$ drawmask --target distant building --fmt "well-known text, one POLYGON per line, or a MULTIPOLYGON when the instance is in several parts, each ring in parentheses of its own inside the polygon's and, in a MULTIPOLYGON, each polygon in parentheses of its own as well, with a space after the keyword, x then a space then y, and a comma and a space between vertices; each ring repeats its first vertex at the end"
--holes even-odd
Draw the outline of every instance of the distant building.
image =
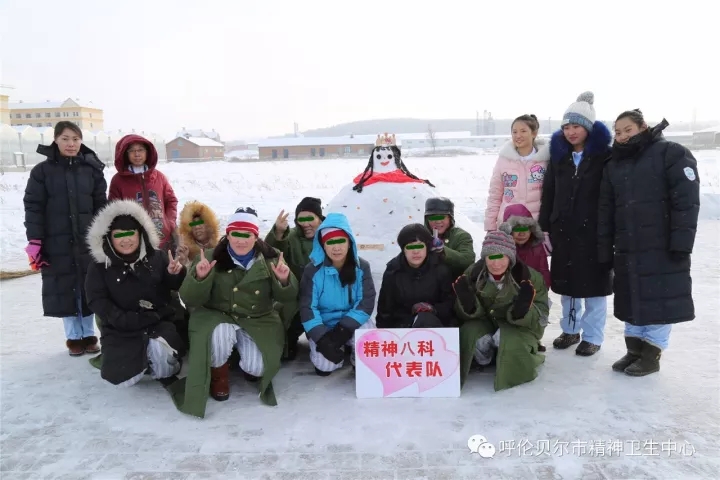
POLYGON ((187 130, 184 126, 182 130, 176 133, 176 137, 186 137, 188 136, 196 138, 208 138, 217 142, 225 144, 221 139, 219 134, 213 129, 210 131, 205 131, 201 129, 195 129, 187 130))
POLYGON ((720 125, 701 130, 693 133, 692 144, 693 148, 720 148, 720 125))
POLYGON ((9 104, 11 125, 15 126, 26 125, 36 127, 52 127, 59 121, 71 121, 83 129, 93 131, 104 131, 103 109, 98 108, 91 102, 82 102, 78 99, 68 99, 61 102, 48 101, 37 103, 26 103, 22 101, 9 104))
POLYGON ((9 95, 0 94, 0 124, 4 124, 11 125, 11 114, 9 106, 9 95))
POLYGON ((170 162, 175 161, 199 161, 220 160, 224 159, 225 148, 223 144, 214 140, 204 137, 193 137, 188 135, 186 136, 180 136, 169 142, 166 145, 167 160, 170 162))
POLYGON ((337 137, 290 137, 267 139, 258 142, 259 160, 275 159, 359 157, 369 155, 375 144, 378 135, 352 135, 337 137))

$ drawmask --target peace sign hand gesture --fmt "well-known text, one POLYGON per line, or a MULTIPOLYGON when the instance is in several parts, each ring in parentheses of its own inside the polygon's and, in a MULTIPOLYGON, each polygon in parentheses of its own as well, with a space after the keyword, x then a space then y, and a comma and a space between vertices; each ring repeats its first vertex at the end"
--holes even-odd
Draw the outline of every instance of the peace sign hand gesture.
POLYGON ((288 217, 290 213, 286 213, 282 209, 277 218, 274 226, 275 230, 276 237, 280 238, 289 227, 288 217))
POLYGON ((200 260, 195 268, 196 272, 196 279, 201 280, 205 279, 218 261, 214 260, 210 263, 205 257, 204 250, 200 249, 200 260))
POLYGON ((167 268, 167 272, 172 275, 176 275, 182 272, 183 266, 179 258, 174 258, 172 254, 171 250, 168 250, 168 255, 169 263, 167 268))
POLYGON ((287 285, 290 273, 290 270, 288 266, 284 261, 283 256, 281 252, 279 258, 276 264, 271 264, 271 268, 274 274, 277 279, 283 286, 287 285))

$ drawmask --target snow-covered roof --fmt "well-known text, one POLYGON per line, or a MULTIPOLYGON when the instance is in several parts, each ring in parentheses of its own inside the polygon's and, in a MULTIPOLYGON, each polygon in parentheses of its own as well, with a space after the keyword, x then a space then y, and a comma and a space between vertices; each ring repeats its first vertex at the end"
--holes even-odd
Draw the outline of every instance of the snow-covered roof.
POLYGON ((208 132, 201 129, 192 129, 190 130, 184 129, 176 133, 176 137, 184 136, 188 134, 192 137, 206 137, 215 140, 219 139, 219 135, 217 132, 213 131, 208 132))
POLYGON ((189 137, 179 136, 172 140, 173 141, 179 139, 187 140, 189 142, 201 147, 224 147, 223 144, 211 139, 203 137, 189 137))
POLYGON ((663 136, 668 137, 690 136, 692 136, 694 132, 690 131, 673 131, 667 132, 663 131, 663 136))
POLYGON ((258 142, 258 148, 269 147, 311 146, 326 146, 359 145, 374 145, 378 135, 355 135, 352 137, 348 136, 330 137, 289 137, 265 139, 258 142))
POLYGON ((717 125, 712 127, 701 130, 694 133, 720 133, 720 125, 717 125))
POLYGON ((99 109, 92 101, 81 101, 78 99, 69 98, 63 101, 30 102, 17 102, 9 103, 8 106, 11 110, 15 109, 19 110, 24 109, 41 109, 64 108, 80 107, 84 108, 99 109))

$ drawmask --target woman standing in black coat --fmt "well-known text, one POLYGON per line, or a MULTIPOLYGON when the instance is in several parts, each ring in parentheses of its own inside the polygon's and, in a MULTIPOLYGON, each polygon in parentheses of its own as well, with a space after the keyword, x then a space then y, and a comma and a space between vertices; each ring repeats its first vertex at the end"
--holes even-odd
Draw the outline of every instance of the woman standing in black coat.
POLYGON ((409 224, 400 231, 397 242, 403 252, 388 262, 382 281, 377 308, 376 328, 436 328, 457 326, 453 312, 454 296, 452 285, 453 280, 449 267, 442 261, 441 254, 431 253, 433 237, 425 226, 420 224, 409 224))
POLYGON ((561 296, 562 318, 560 323, 563 333, 552 342, 556 349, 565 349, 580 342, 575 352, 579 355, 588 356, 595 354, 603 344, 607 310, 607 296, 612 293, 611 263, 602 263, 597 255, 597 219, 599 193, 603 169, 610 156, 611 133, 603 123, 595 120, 594 99, 592 92, 584 92, 566 111, 563 117, 562 130, 553 133, 550 144, 551 157, 544 180, 539 221, 542 231, 548 232, 552 246, 551 269, 552 290, 561 296))
POLYGON ((96 217, 87 235, 94 263, 90 265, 86 280, 86 288, 89 306, 99 317, 103 348, 101 370, 102 378, 117 386, 130 386, 141 380, 146 372, 164 384, 171 384, 180 368, 180 360, 185 354, 186 346, 175 323, 176 312, 171 303, 171 291, 179 289, 186 275, 186 268, 168 252, 157 250, 160 240, 155 224, 141 204, 132 200, 117 200, 109 203, 96 217))
POLYGON ((94 319, 85 299, 84 280, 90 260, 88 248, 85 242, 85 234, 94 216, 106 203, 107 184, 103 174, 104 164, 99 160, 94 152, 82 143, 82 132, 78 126, 68 121, 61 121, 55 125, 53 142, 50 146, 39 145, 37 151, 48 158, 31 169, 24 196, 25 223, 28 245, 25 250, 28 255, 32 269, 41 270, 42 280, 42 302, 45 316, 63 318, 69 354, 73 356, 99 352, 100 348, 94 332, 94 319))
POLYGON ((615 129, 616 134, 611 161, 606 165, 601 190, 598 227, 600 262, 614 262, 614 316, 626 323, 625 330, 626 355, 612 365, 612 369, 633 376, 642 376, 659 371, 660 352, 667 348, 672 324, 693 320, 695 316, 690 271, 690 257, 694 243, 700 206, 699 193, 700 185, 696 161, 687 148, 663 138, 662 131, 668 124, 666 120, 649 129, 640 110, 623 112, 616 120, 615 129))

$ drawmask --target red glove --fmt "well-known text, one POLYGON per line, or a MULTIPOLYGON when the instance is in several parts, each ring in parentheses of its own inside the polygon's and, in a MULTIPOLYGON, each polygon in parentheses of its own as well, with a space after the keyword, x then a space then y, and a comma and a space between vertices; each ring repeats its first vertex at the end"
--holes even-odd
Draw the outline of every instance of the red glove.
POLYGON ((38 270, 44 266, 50 266, 43 258, 41 253, 42 245, 42 240, 30 240, 28 244, 25 249, 25 251, 29 258, 30 262, 30 266, 32 270, 38 270))
POLYGON ((412 311, 412 315, 422 312, 427 312, 432 313, 435 311, 434 307, 430 304, 425 302, 421 302, 414 305, 413 304, 412 311))

